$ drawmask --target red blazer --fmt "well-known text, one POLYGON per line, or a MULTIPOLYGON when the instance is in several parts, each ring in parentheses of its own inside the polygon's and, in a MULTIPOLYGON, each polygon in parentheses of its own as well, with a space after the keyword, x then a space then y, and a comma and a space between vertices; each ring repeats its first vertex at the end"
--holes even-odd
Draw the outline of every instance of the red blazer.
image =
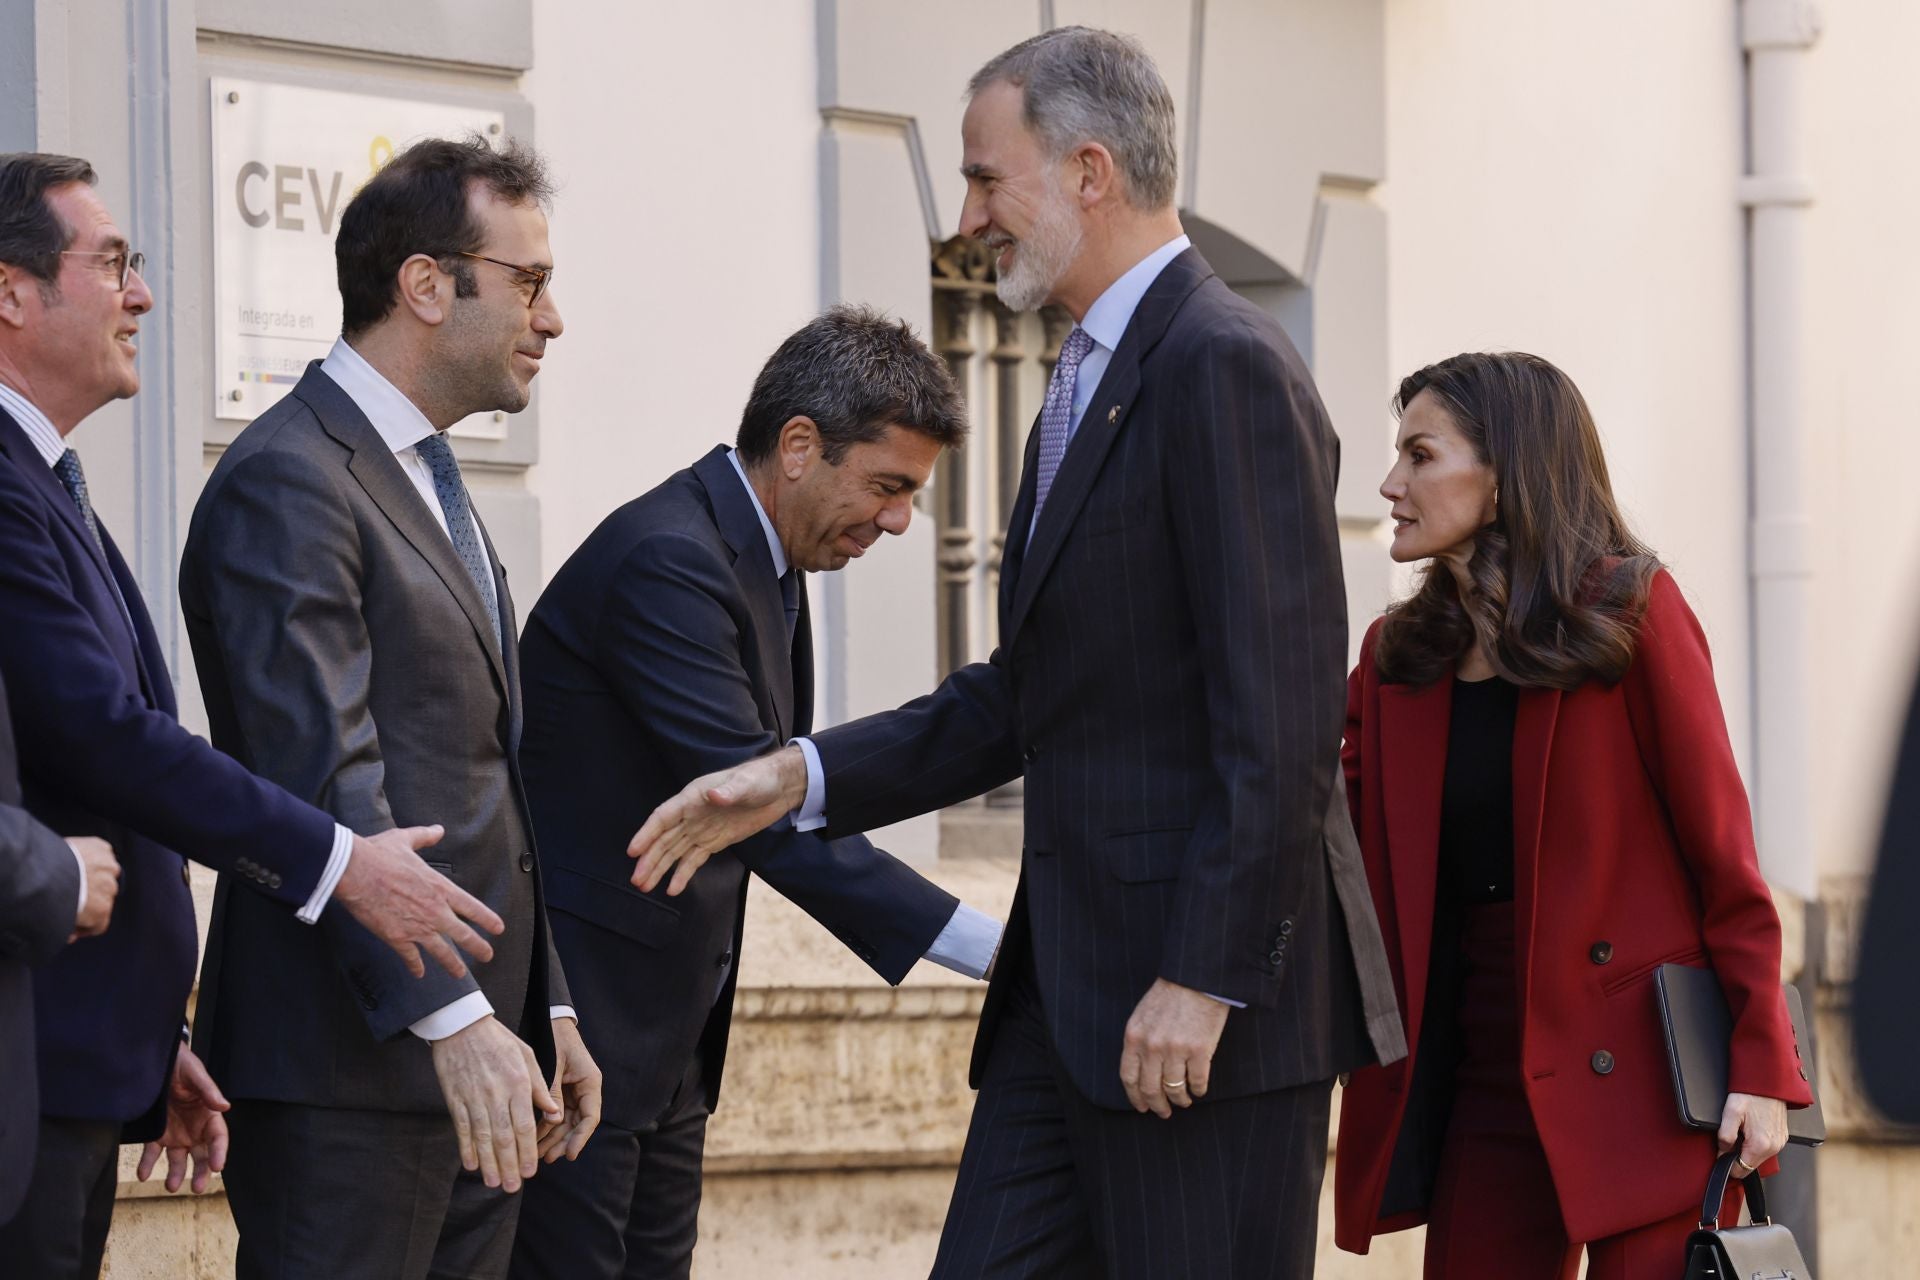
MULTIPOLYGON (((1663 962, 1711 965, 1720 975, 1734 1018, 1729 1089, 1807 1106, 1812 1101, 1780 989, 1781 933, 1769 890, 1759 873, 1747 798, 1734 762, 1703 633, 1671 577, 1657 574, 1632 665, 1619 686, 1590 681, 1572 692, 1527 688, 1520 696, 1513 749, 1516 925, 1524 1084, 1571 1239, 1598 1239, 1673 1216, 1698 1201, 1716 1150, 1712 1135, 1681 1126, 1659 1023, 1652 973, 1663 962)), ((1344 1249, 1365 1254, 1372 1236, 1421 1224, 1424 1210, 1382 1219, 1379 1212, 1418 1051, 1430 954, 1452 681, 1421 687, 1383 683, 1372 656, 1380 625, 1376 620, 1349 681, 1348 721, 1342 755, 1348 794, 1407 1029, 1408 1056, 1397 1064, 1356 1071, 1343 1095, 1336 1161, 1336 1242, 1344 1249)))

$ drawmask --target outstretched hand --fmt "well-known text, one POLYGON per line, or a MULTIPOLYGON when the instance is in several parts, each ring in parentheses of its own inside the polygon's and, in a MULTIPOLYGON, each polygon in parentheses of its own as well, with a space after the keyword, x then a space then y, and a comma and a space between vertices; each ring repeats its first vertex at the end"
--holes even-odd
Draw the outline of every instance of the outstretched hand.
POLYGON ((482 963, 493 959, 492 947, 467 921, 496 936, 504 932, 505 924, 492 909, 423 861, 416 851, 439 842, 444 828, 438 826, 398 828, 371 837, 355 836, 352 854, 332 896, 355 918, 399 954, 414 977, 424 976, 423 950, 454 978, 467 973, 461 951, 482 963))
POLYGON ((668 895, 678 896, 709 857, 765 829, 804 802, 807 789, 806 764, 799 747, 790 746, 741 765, 697 778, 655 810, 629 844, 628 856, 638 860, 631 879, 635 886, 650 893, 671 870, 668 895))

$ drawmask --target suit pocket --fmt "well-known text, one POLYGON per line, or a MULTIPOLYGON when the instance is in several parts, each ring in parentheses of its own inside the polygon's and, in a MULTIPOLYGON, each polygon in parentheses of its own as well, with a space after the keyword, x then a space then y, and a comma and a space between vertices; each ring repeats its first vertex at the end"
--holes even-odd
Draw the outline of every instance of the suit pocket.
POLYGON ((1698 945, 1646 962, 1604 980, 1602 984, 1603 996, 1611 997, 1651 977, 1655 970, 1666 964, 1694 965, 1706 958, 1704 950, 1698 945))
POLYGON ((1177 879, 1184 865, 1192 829, 1189 825, 1109 834, 1102 843, 1102 854, 1113 877, 1124 883, 1149 883, 1177 879))
POLYGON ((450 879, 454 877, 453 864, 443 861, 424 860, 429 868, 450 879))
POLYGON ((1145 525, 1154 518, 1154 509, 1145 501, 1136 500, 1108 505, 1089 505, 1078 522, 1084 536, 1094 537, 1122 532, 1145 525))
POLYGON ((544 869, 546 900, 549 909, 559 911, 650 948, 661 948, 671 940, 679 921, 679 910, 636 891, 629 885, 601 881, 565 867, 551 866, 544 869))

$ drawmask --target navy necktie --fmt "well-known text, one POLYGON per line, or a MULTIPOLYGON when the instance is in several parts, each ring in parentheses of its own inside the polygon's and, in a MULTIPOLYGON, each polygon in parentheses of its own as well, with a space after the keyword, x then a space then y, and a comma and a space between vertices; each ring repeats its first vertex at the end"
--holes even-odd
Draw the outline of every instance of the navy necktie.
POLYGON ((75 450, 67 449, 62 454, 53 469, 79 510, 86 528, 96 545, 104 553, 104 546, 94 510, 91 504, 87 484, 81 462, 75 450))
POLYGON ((476 523, 471 513, 470 501, 451 447, 442 434, 435 433, 417 443, 418 454, 428 463, 453 547, 468 571, 485 605, 496 638, 503 638, 499 608, 493 581, 483 554, 476 523))
POLYGON ((799 596, 798 569, 790 568, 780 579, 780 585, 785 612, 786 628, 790 650, 796 637, 799 608, 799 596))

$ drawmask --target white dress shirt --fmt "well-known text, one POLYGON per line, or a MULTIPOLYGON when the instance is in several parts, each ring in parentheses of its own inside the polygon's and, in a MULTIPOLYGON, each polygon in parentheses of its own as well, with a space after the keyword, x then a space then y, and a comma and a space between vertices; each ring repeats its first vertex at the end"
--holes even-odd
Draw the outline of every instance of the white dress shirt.
MULTIPOLYGON (((1001 922, 963 902, 958 904, 949 921, 926 952, 924 958, 943 967, 975 979, 983 978, 999 946, 1004 928, 1001 922)), ((789 567, 787 556, 774 528, 744 471, 736 452, 730 450, 728 456, 748 495, 763 529, 773 563, 776 579, 784 577, 789 567)), ((795 739, 809 760, 809 797, 811 801, 819 772, 813 744, 805 738, 795 739)), ((806 827, 796 829, 811 830, 824 825, 824 817, 806 827)))
MULTIPOLYGON (((59 431, 41 411, 11 386, 0 381, 0 404, 22 429, 50 469, 55 468, 68 447, 59 431)), ((354 832, 336 823, 334 841, 327 864, 313 892, 295 915, 304 923, 312 924, 321 913, 335 888, 351 854, 354 832)), ((76 918, 84 909, 89 895, 85 863, 76 848, 74 855, 81 871, 76 918)), ((132 629, 131 617, 117 583, 109 577, 109 584, 114 590, 132 629)))
MULTIPOLYGON (((342 337, 335 342, 320 369, 349 396, 389 447, 439 527, 446 533, 448 525, 434 485, 431 469, 420 456, 416 445, 437 431, 417 406, 367 361, 342 337)), ((411 1032, 429 1041, 445 1038, 494 1013, 483 991, 472 991, 410 1025, 411 1032)), ((550 1006, 550 1018, 577 1018, 572 1006, 550 1006)), ((484 542, 474 530, 483 562, 491 574, 492 566, 484 542)))

